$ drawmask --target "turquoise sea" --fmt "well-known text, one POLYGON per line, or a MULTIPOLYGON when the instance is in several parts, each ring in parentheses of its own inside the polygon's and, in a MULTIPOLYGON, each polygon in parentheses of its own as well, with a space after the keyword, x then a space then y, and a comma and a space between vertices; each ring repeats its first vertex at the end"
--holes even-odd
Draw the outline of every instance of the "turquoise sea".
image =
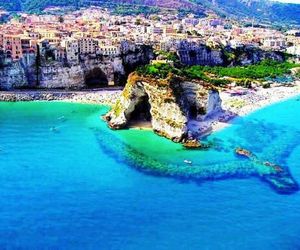
POLYGON ((244 118, 237 118, 231 126, 205 139, 214 146, 209 151, 185 151, 182 147, 156 135, 149 131, 130 130, 110 131, 99 117, 109 108, 99 106, 62 103, 0 103, 0 249, 144 249, 227 249, 252 249, 277 250, 300 249, 300 192, 294 190, 288 194, 281 194, 260 174, 265 170, 257 168, 247 159, 237 157, 233 151, 237 146, 249 149, 262 161, 269 161, 283 166, 286 172, 295 183, 300 180, 300 101, 296 98, 267 107, 244 118), (193 161, 192 166, 185 165, 184 160, 193 161))

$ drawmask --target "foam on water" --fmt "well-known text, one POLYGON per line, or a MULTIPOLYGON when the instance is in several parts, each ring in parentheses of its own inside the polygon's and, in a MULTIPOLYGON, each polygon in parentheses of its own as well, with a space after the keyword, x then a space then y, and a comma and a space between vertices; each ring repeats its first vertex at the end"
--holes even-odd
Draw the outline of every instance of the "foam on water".
MULTIPOLYGON (((17 248, 36 249, 49 248, 80 249, 84 248, 97 249, 298 249, 300 245, 300 214, 300 197, 299 192, 286 196, 278 194, 258 178, 247 175, 236 176, 220 181, 194 181, 189 167, 182 167, 183 160, 188 159, 210 172, 212 168, 223 168, 229 162, 228 170, 250 165, 246 161, 235 156, 232 149, 238 145, 251 150, 262 160, 269 160, 288 167, 295 180, 300 180, 299 155, 299 130, 300 118, 297 114, 300 108, 300 103, 296 98, 286 102, 274 105, 235 122, 234 125, 207 138, 218 145, 218 149, 203 152, 183 150, 181 146, 170 142, 147 131, 110 131, 98 117, 108 109, 100 106, 59 103, 0 103, 0 248, 17 248), (148 162, 153 165, 172 166, 181 177, 185 172, 189 174, 184 178, 160 177, 155 175, 155 171, 146 171, 148 162), (235 177, 248 177, 240 179, 235 177)), ((172 174, 167 176, 174 176, 174 169, 168 169, 172 174)))

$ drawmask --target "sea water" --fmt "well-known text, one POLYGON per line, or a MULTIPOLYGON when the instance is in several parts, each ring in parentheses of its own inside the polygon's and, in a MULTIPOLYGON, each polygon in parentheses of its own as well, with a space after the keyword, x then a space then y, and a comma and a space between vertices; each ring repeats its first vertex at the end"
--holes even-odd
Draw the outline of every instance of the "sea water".
POLYGON ((198 178, 175 178, 143 169, 139 169, 139 160, 135 164, 127 158, 134 152, 155 160, 163 166, 170 164, 181 166, 188 171, 188 166, 184 166, 184 160, 191 161, 201 169, 222 168, 229 162, 232 170, 245 163, 245 159, 237 158, 233 151, 235 147, 244 147, 254 153, 260 159, 287 166, 294 181, 300 181, 300 142, 298 137, 300 128, 300 102, 295 98, 258 111, 245 118, 237 118, 230 127, 214 134, 206 139, 207 143, 214 142, 218 148, 207 151, 186 151, 182 147, 154 134, 150 131, 127 130, 121 131, 110 131, 100 117, 109 109, 103 106, 59 103, 0 103, 0 249, 273 249, 300 249, 300 192, 295 192, 289 195, 278 194, 258 176, 244 175, 229 176, 220 180, 209 180, 198 178))

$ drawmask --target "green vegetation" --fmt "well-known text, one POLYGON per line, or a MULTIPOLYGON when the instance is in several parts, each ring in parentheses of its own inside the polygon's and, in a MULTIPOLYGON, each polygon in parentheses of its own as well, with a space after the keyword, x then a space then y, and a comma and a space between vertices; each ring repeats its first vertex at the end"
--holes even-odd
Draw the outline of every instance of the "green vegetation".
POLYGON ((74 0, 24 0, 20 2, 22 2, 22 9, 28 12, 33 12, 38 13, 45 8, 51 6, 57 6, 66 7, 70 6, 74 7, 78 7, 78 1, 74 0))
POLYGON ((181 70, 170 65, 168 64, 158 63, 156 64, 143 66, 138 68, 137 71, 137 72, 139 75, 150 76, 162 79, 168 78, 166 77, 171 73, 180 76, 182 75, 182 71, 181 70))
POLYGON ((155 54, 158 56, 162 57, 164 59, 171 61, 175 63, 179 63, 180 60, 179 59, 178 55, 174 52, 169 52, 162 50, 158 50, 160 51, 156 51, 155 54))
POLYGON ((287 62, 282 62, 284 63, 269 60, 265 60, 258 64, 246 66, 244 67, 240 66, 232 67, 219 67, 195 66, 191 67, 188 71, 192 77, 197 72, 204 72, 215 75, 215 76, 220 77, 246 78, 253 79, 263 79, 268 77, 273 78, 285 75, 290 73, 290 69, 299 66, 299 65, 287 62))
POLYGON ((115 116, 119 116, 122 110, 122 106, 120 100, 117 100, 117 101, 113 107, 113 111, 115 116))
POLYGON ((42 10, 49 6, 70 7, 77 8, 82 7, 86 7, 92 4, 98 4, 98 5, 112 9, 113 13, 120 15, 131 15, 146 14, 144 15, 154 14, 159 12, 159 8, 150 6, 146 6, 134 5, 124 3, 120 4, 117 0, 112 2, 107 0, 96 1, 82 0, 13 0, 9 1, 5 0, 0 0, 0 7, 10 11, 19 11, 23 10, 32 13, 41 13, 42 10))
POLYGON ((225 103, 227 106, 231 106, 230 107, 239 109, 243 107, 247 104, 246 101, 239 99, 231 99, 225 103))
POLYGON ((277 77, 281 77, 290 74, 290 69, 300 66, 299 64, 297 64, 286 62, 278 62, 269 60, 265 60, 258 64, 246 66, 224 67, 217 66, 215 67, 207 66, 175 67, 168 64, 164 64, 158 63, 156 64, 143 66, 138 68, 137 73, 140 75, 149 76, 164 79, 170 74, 172 74, 190 79, 194 79, 203 80, 207 82, 211 83, 216 86, 224 86, 228 84, 234 80, 238 85, 246 87, 251 87, 251 83, 254 81, 262 81, 266 79, 272 79, 277 77))

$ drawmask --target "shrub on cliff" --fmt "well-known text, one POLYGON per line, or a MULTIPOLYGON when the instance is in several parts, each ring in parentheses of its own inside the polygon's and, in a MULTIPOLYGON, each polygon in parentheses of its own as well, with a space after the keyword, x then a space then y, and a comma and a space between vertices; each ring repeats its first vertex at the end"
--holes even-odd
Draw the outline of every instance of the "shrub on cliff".
POLYGON ((158 50, 160 51, 156 51, 156 54, 157 56, 162 58, 173 62, 179 64, 180 60, 178 56, 175 52, 170 52, 162 50, 158 50))
POLYGON ((273 78, 285 75, 290 73, 290 69, 299 65, 287 62, 283 62, 283 63, 270 60, 265 60, 258 64, 246 66, 244 67, 240 66, 232 67, 224 67, 216 66, 218 67, 202 66, 193 66, 187 71, 191 74, 196 76, 201 74, 203 74, 199 72, 207 73, 211 74, 217 77, 229 77, 249 79, 263 79, 268 77, 273 78))
POLYGON ((181 70, 172 66, 168 64, 162 63, 155 63, 157 64, 153 64, 139 67, 137 70, 137 73, 142 76, 149 76, 161 79, 163 79, 167 78, 170 73, 181 76, 182 74, 181 70))

